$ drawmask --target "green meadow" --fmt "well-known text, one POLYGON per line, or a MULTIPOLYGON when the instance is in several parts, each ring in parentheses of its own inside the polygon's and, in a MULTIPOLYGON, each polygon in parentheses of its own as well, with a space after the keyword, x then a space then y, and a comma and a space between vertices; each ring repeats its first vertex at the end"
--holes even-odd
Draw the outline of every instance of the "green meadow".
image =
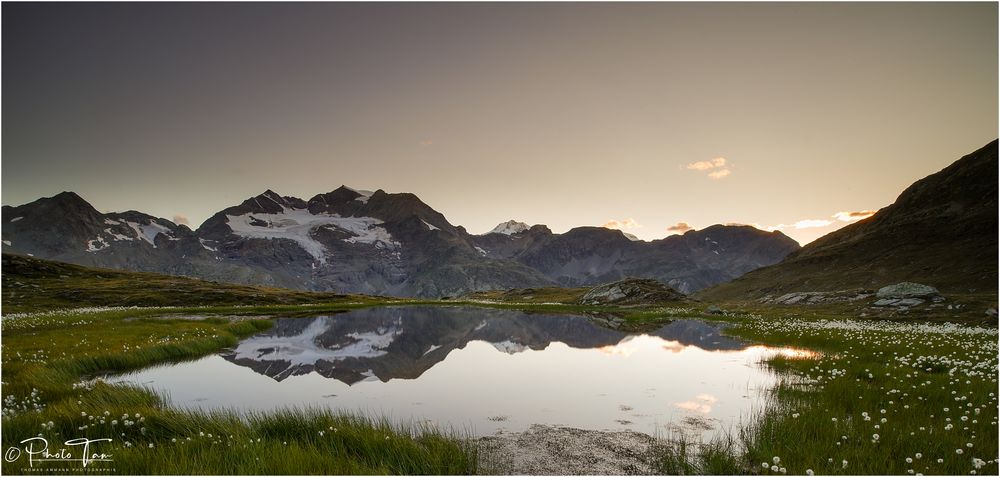
MULTIPOLYGON (((43 436, 54 451, 69 437, 114 438, 93 447, 113 456, 113 462, 91 462, 91 474, 104 466, 110 474, 470 474, 491 472, 478 461, 475 441, 465 435, 317 409, 289 409, 268 413, 201 412, 174 410, 150 390, 104 383, 92 377, 200 357, 234 345, 242 338, 271 327, 270 316, 303 316, 382 304, 413 303, 451 305, 459 303, 549 312, 617 316, 624 329, 642 331, 676 318, 694 316, 731 323, 726 333, 759 343, 792 347, 803 351, 776 355, 762 364, 781 378, 764 408, 724 438, 709 442, 687 442, 664 436, 649 458, 666 474, 997 474, 997 329, 926 321, 913 322, 846 319, 820 313, 805 317, 764 311, 703 315, 696 306, 641 308, 584 307, 548 302, 413 302, 370 299, 327 303, 145 308, 91 308, 9 314, 3 317, 3 448, 24 447, 22 440, 43 436)), ((4 474, 29 473, 26 454, 3 463, 4 474)))

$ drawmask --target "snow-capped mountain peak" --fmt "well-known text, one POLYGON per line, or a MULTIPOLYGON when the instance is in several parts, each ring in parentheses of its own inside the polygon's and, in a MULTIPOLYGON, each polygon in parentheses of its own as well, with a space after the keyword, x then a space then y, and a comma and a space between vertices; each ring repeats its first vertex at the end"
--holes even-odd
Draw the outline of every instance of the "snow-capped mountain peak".
POLYGON ((353 192, 360 194, 360 197, 357 197, 355 200, 365 203, 369 200, 374 193, 373 191, 357 189, 352 188, 345 185, 344 184, 344 188, 353 192))
POLYGON ((493 234, 498 234, 511 235, 520 233, 528 230, 531 227, 526 223, 509 220, 498 225, 488 233, 493 234))

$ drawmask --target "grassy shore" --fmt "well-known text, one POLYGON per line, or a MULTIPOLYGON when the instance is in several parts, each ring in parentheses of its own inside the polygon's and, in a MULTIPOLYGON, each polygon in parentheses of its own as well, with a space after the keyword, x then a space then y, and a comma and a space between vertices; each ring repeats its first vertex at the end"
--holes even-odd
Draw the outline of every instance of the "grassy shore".
MULTIPOLYGON (((558 314, 585 314, 601 318, 613 317, 618 329, 645 332, 675 318, 699 317, 732 323, 727 332, 753 341, 810 351, 775 356, 764 363, 781 378, 766 407, 727 438, 708 443, 664 442, 656 456, 663 473, 680 474, 997 474, 997 332, 984 319, 972 304, 990 301, 972 297, 949 298, 950 302, 971 304, 945 313, 858 319, 859 310, 845 305, 768 307, 758 304, 724 304, 725 315, 704 315, 707 304, 687 301, 673 306, 617 308, 571 304, 580 290, 541 289, 515 296, 488 294, 460 301, 427 301, 321 294, 219 284, 184 278, 97 270, 28 259, 11 269, 5 255, 2 367, 4 450, 20 445, 21 440, 41 435, 54 447, 71 437, 114 438, 114 442, 97 444, 99 451, 114 455, 113 469, 116 474, 267 474, 342 473, 465 474, 479 472, 474 444, 460 436, 312 409, 245 415, 180 411, 165 406, 161 398, 146 390, 100 383, 80 384, 92 376, 200 357, 236 344, 242 338, 271 327, 270 316, 304 316, 383 305, 469 305, 558 314), (160 307, 96 307, 59 310, 73 304, 132 304, 149 298, 160 307)), ((26 456, 2 463, 5 474, 27 474, 26 456)))
MULTIPOLYGON (((91 462, 91 469, 113 469, 113 474, 467 474, 477 472, 476 451, 457 436, 442 434, 433 430, 401 427, 387 422, 317 410, 292 410, 263 414, 206 413, 171 410, 159 397, 144 389, 85 382, 88 377, 101 373, 126 371, 158 363, 192 359, 236 344, 240 338, 271 327, 267 319, 246 319, 235 322, 224 318, 184 319, 152 318, 165 313, 233 313, 349 309, 352 305, 313 305, 300 307, 112 309, 5 316, 2 357, 4 408, 2 441, 4 449, 24 446, 19 441, 36 436, 47 438, 53 453, 69 438, 113 438, 113 442, 95 444, 92 450, 113 455, 113 462, 91 462)), ((3 463, 3 474, 22 474, 30 472, 26 454, 16 460, 3 463)))
POLYGON ((668 474, 803 474, 996 475, 998 471, 997 328, 978 328, 951 324, 853 320, 830 317, 799 318, 752 315, 729 318, 736 324, 727 332, 759 342, 816 351, 775 356, 764 363, 782 378, 773 391, 768 407, 729 437, 701 445, 676 443, 661 450, 661 469, 668 474))

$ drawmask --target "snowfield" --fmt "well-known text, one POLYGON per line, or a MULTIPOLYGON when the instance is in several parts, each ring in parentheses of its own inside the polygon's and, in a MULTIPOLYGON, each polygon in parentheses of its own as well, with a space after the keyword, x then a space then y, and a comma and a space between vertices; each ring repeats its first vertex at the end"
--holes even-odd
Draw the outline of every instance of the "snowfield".
POLYGON ((334 227, 354 235, 344 242, 370 244, 378 248, 397 249, 402 245, 393 239, 387 230, 380 226, 382 222, 377 219, 369 217, 341 217, 335 214, 327 215, 315 215, 304 209, 284 208, 284 213, 272 214, 249 213, 237 216, 227 215, 228 223, 234 234, 242 237, 272 239, 286 239, 294 241, 321 263, 326 263, 324 245, 310 236, 313 230, 322 227, 334 227), (252 225, 263 223, 267 225, 252 225))
POLYGON ((490 234, 498 234, 511 235, 520 233, 528 230, 531 227, 526 223, 510 220, 496 226, 493 230, 487 233, 490 234))

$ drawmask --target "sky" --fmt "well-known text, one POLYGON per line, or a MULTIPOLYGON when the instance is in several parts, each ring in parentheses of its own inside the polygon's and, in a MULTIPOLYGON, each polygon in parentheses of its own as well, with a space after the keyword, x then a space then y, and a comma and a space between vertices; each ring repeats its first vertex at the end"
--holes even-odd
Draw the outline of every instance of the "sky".
POLYGON ((268 189, 306 199, 344 184, 359 189, 411 192, 471 233, 484 233, 507 219, 546 224, 557 233, 582 225, 615 226, 646 240, 721 223, 740 223, 783 232, 803 244, 889 204, 910 184, 998 137, 997 3, 370 3, 2 4, 2 151, 0 189, 3 205, 18 205, 71 189, 103 212, 137 210, 196 227, 211 215, 268 189))

